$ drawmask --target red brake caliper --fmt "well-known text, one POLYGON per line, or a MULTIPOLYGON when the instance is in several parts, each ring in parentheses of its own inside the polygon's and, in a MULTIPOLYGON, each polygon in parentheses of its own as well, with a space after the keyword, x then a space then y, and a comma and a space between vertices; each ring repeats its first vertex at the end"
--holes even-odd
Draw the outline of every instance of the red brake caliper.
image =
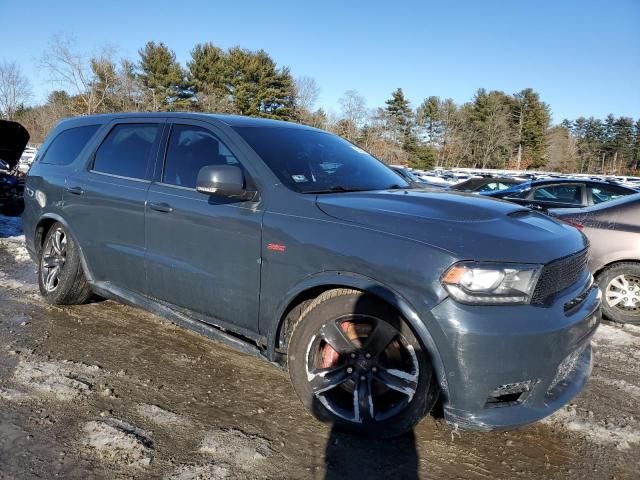
MULTIPOLYGON (((340 354, 327 343, 324 347, 322 351, 322 368, 327 369, 332 367, 338 362, 340 354)), ((343 322, 340 327, 347 336, 351 337, 350 333, 354 332, 354 324, 351 322, 343 322)))

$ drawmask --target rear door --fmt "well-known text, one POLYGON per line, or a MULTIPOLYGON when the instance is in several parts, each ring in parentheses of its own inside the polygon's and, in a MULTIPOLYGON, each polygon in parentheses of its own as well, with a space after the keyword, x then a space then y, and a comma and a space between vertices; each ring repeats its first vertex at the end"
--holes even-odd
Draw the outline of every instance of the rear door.
POLYGON ((145 201, 150 182, 152 169, 165 123, 164 119, 133 118, 129 117, 125 120, 116 120, 106 128, 100 141, 88 164, 67 180, 65 190, 65 213, 74 233, 82 246, 90 271, 97 282, 109 282, 114 285, 138 293, 146 293, 144 258, 145 238, 145 201))
POLYGON ((245 177, 250 179, 247 163, 234 147, 230 138, 209 123, 175 119, 168 135, 165 157, 148 192, 146 215, 146 268, 150 295, 179 307, 199 313, 218 324, 228 324, 250 332, 257 332, 260 280, 261 230, 263 211, 260 201, 247 201, 204 194, 196 191, 196 178, 201 167, 208 165, 237 165, 245 170, 245 177))

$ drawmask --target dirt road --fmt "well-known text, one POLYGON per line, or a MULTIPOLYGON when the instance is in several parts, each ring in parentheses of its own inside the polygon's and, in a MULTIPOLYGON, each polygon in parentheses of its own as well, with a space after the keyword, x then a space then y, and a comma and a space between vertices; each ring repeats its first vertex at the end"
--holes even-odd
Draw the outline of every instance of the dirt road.
POLYGON ((182 479, 235 478, 550 478, 640 478, 640 328, 604 324, 597 333, 594 373, 586 389, 572 404, 543 422, 506 433, 460 433, 434 417, 426 417, 411 434, 391 441, 375 441, 340 434, 314 420, 299 403, 284 373, 264 362, 191 333, 146 312, 109 301, 62 308, 45 305, 38 297, 35 270, 24 249, 18 220, 0 217, 0 478, 163 478, 182 479))

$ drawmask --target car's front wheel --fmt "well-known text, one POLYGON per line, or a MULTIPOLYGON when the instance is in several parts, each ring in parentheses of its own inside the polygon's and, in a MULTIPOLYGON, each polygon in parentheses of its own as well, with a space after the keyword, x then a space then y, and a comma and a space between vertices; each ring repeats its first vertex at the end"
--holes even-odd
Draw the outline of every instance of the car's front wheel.
POLYGON ((604 296, 603 307, 603 312, 606 317, 614 321, 622 323, 640 324, 640 263, 630 262, 625 262, 612 265, 604 270, 598 275, 597 280, 604 296))
POLYGON ((356 433, 388 437, 404 433, 420 420, 434 405, 436 398, 436 384, 430 359, 409 327, 394 308, 372 295, 349 289, 335 289, 323 293, 309 305, 292 332, 288 354, 288 365, 292 383, 303 404, 320 420, 330 422, 343 429, 356 433))
POLYGON ((47 233, 39 257, 39 286, 41 294, 47 302, 54 304, 81 304, 86 302, 92 294, 91 289, 87 282, 82 268, 79 250, 66 228, 60 223, 54 223, 47 233))

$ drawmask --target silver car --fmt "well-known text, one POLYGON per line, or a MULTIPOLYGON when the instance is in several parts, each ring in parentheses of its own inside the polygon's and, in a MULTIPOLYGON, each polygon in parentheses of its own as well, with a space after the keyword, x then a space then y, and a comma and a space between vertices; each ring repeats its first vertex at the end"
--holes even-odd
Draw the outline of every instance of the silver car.
POLYGON ((635 194, 608 202, 580 209, 554 209, 549 211, 550 214, 579 228, 590 240, 591 246, 588 264, 604 294, 603 313, 610 319, 618 322, 640 324, 640 194, 635 194))

